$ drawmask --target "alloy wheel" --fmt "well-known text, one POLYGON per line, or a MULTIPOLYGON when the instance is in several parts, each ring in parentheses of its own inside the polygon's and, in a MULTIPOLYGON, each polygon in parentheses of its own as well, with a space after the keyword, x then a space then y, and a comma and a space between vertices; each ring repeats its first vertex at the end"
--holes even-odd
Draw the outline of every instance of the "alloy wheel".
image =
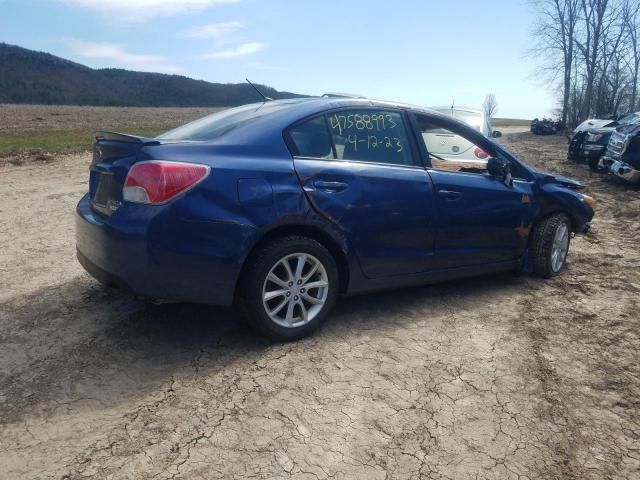
POLYGON ((288 328, 299 327, 308 323, 318 315, 324 306, 329 292, 329 282, 326 270, 322 263, 313 255, 306 253, 294 253, 281 258, 270 270, 263 284, 262 298, 265 311, 271 320, 278 325, 288 328))
POLYGON ((567 224, 563 222, 558 227, 554 236, 551 254, 551 267, 554 273, 556 273, 560 271, 565 263, 568 251, 569 241, 569 229, 567 224))

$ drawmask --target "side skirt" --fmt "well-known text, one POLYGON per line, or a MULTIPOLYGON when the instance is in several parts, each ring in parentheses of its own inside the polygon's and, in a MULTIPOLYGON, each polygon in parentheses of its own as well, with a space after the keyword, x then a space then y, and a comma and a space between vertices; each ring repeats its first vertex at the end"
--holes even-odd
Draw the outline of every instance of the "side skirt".
POLYGON ((523 269, 523 265, 524 257, 513 261, 470 266, 432 271, 409 275, 403 275, 364 280, 361 278, 356 282, 351 283, 346 294, 348 296, 378 291, 421 285, 433 284, 459 278, 466 278, 514 270, 523 269))

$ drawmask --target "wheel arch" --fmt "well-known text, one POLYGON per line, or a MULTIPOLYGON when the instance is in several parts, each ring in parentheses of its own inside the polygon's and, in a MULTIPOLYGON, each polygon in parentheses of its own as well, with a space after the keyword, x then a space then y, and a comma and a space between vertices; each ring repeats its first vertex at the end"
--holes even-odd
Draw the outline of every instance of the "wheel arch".
POLYGON ((257 240, 250 250, 244 261, 238 279, 238 283, 246 273, 247 266, 251 264, 251 259, 263 246, 277 238, 293 235, 297 235, 313 239, 323 245, 331 254, 336 262, 338 268, 339 278, 339 293, 346 293, 348 289, 350 274, 349 261, 345 252, 338 242, 333 236, 319 228, 308 224, 288 224, 275 227, 263 233, 261 237, 257 240))
POLYGON ((570 222, 571 232, 577 233, 578 227, 578 222, 571 214, 568 210, 560 208, 556 208, 545 212, 535 218, 533 222, 529 234, 529 238, 528 240, 530 243, 533 236, 533 233, 538 225, 545 220, 557 214, 562 214, 568 218, 570 222))

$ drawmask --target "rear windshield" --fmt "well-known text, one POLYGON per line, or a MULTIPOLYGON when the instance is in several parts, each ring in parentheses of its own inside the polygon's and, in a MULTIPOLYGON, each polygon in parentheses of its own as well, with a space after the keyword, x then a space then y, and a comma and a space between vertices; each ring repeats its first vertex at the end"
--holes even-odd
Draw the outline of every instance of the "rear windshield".
POLYGON ((160 140, 181 141, 207 141, 212 140, 242 125, 244 125, 261 117, 287 107, 289 104, 277 103, 264 103, 260 104, 251 104, 229 109, 212 114, 162 134, 156 138, 160 140))

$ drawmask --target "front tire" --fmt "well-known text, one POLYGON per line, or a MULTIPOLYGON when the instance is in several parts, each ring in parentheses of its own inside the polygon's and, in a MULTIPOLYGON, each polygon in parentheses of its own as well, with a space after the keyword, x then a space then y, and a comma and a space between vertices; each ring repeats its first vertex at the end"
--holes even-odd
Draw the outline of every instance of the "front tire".
POLYGON ((530 250, 531 249, 533 265, 533 275, 544 278, 550 278, 557 275, 561 272, 565 265, 569 249, 571 233, 571 224, 569 218, 564 214, 558 213, 542 220, 535 226, 531 240, 530 250))
POLYGON ((321 325, 334 305, 338 294, 339 276, 337 265, 331 253, 320 243, 310 238, 299 236, 289 236, 276 239, 264 246, 250 259, 244 277, 239 285, 238 300, 240 309, 249 324, 266 336, 274 340, 287 341, 295 340, 309 335, 321 325))
POLYGON ((588 161, 590 170, 594 172, 603 172, 604 170, 600 168, 599 163, 600 159, 599 157, 595 158, 594 157, 590 157, 588 161))

